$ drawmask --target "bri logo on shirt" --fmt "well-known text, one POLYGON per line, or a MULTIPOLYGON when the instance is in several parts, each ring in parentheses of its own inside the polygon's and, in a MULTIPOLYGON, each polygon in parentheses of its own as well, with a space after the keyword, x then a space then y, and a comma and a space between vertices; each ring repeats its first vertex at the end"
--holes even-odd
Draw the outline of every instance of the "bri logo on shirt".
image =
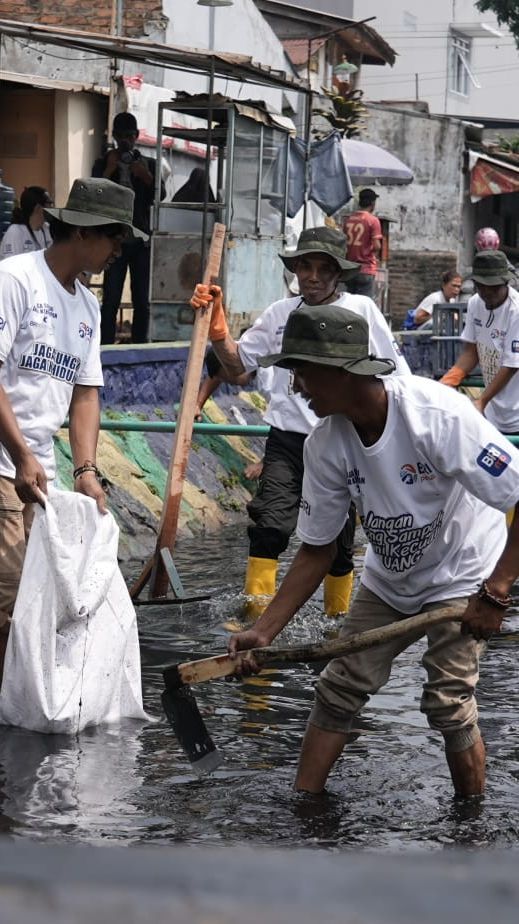
POLYGON ((512 352, 517 353, 519 353, 519 340, 513 340, 511 346, 512 352))
POLYGON ((6 326, 6 321, 4 318, 0 316, 0 331, 4 330, 4 329, 6 326))
POLYGON ((427 462, 417 461, 416 465, 408 463, 403 465, 400 470, 400 478, 403 483, 409 485, 415 484, 419 479, 421 482, 434 480, 436 477, 431 467, 427 462))
POLYGON ((511 456, 504 450, 491 442, 481 451, 476 460, 478 465, 489 474, 493 477, 499 477, 506 469, 511 461, 511 456))
POLYGON ((84 339, 91 340, 93 333, 93 328, 89 326, 84 322, 80 322, 79 329, 79 336, 84 339))

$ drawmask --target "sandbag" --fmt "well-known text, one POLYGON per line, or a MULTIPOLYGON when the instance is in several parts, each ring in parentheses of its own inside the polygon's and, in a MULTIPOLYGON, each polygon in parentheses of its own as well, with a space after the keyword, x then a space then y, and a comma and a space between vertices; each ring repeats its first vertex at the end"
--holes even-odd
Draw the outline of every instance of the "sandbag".
POLYGON ((118 721, 122 717, 148 719, 142 704, 140 657, 135 611, 118 565, 117 556, 119 530, 112 515, 99 513, 95 501, 80 494, 50 488, 45 510, 37 505, 31 530, 7 648, 0 699, 0 723, 48 733, 76 734, 88 726, 118 721))

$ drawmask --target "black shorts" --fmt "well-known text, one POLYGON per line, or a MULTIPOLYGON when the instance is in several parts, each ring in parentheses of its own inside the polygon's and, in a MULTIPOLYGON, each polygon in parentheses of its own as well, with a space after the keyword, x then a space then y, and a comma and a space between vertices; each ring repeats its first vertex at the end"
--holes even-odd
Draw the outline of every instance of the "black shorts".
MULTIPOLYGON (((248 529, 251 557, 275 559, 286 550, 290 538, 296 528, 302 491, 303 471, 303 450, 306 434, 272 428, 266 442, 263 470, 256 495, 247 508, 253 523, 248 529)), ((344 528, 337 539, 338 553, 330 572, 336 576, 347 574, 353 569, 352 555, 355 526, 355 509, 352 503, 344 528)))

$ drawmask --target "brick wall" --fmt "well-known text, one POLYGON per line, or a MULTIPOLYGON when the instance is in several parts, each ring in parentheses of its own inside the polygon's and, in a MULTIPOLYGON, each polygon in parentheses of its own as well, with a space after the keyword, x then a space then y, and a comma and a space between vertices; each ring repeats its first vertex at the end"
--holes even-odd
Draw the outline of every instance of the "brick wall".
POLYGON ((440 278, 445 271, 456 268, 456 256, 453 252, 413 251, 393 251, 389 255, 389 309, 392 319, 394 328, 398 329, 409 308, 416 307, 423 298, 430 293, 440 288, 440 278))
MULTIPOLYGON (((0 18, 26 22, 32 22, 48 26, 57 26, 86 31, 92 31, 108 34, 110 30, 112 13, 112 2, 108 0, 20 0, 15 4, 10 0, 0 0, 0 18)), ((133 0, 124 4, 123 17, 123 34, 130 37, 143 37, 146 32, 146 23, 163 19, 162 3, 155 0, 133 0)))

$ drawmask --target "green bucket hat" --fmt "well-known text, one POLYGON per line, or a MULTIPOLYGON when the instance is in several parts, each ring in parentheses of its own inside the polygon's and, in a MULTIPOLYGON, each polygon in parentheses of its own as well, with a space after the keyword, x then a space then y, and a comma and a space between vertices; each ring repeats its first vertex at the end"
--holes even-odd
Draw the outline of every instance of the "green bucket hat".
POLYGON ((507 284, 513 277, 508 265, 508 261, 506 256, 502 251, 496 250, 487 250, 476 253, 474 257, 472 271, 469 278, 471 278, 477 283, 490 286, 498 286, 507 284))
POLYGON ((279 256, 288 270, 295 273, 295 264, 298 257, 310 254, 324 254, 333 258, 338 264, 341 270, 340 281, 345 281, 357 275, 360 269, 360 264, 345 259, 347 243, 345 235, 340 231, 323 226, 302 231, 299 237, 296 250, 282 252, 279 256))
POLYGON ((365 319, 356 313, 335 305, 324 305, 319 307, 303 306, 291 312, 284 331, 280 353, 259 358, 259 363, 262 367, 277 366, 283 368, 291 368, 301 362, 305 362, 338 367, 359 375, 382 375, 394 371, 396 365, 392 359, 377 358, 369 353, 369 328, 365 319))
POLYGON ((90 227, 115 224, 120 224, 129 228, 134 236, 147 240, 149 236, 132 225, 135 192, 127 187, 117 184, 107 178, 83 178, 75 180, 70 191, 66 205, 62 208, 45 208, 44 213, 65 223, 79 227, 90 227))

